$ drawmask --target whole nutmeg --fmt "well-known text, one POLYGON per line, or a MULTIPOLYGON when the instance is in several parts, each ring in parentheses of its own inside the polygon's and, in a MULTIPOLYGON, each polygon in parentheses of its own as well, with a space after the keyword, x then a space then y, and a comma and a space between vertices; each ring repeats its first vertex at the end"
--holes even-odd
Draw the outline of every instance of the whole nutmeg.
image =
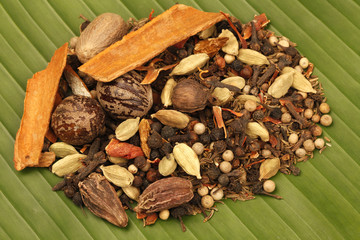
POLYGON ((204 109, 207 103, 210 94, 208 89, 195 80, 189 79, 185 79, 181 81, 174 87, 171 100, 175 109, 182 112, 186 112, 190 113, 204 109))
POLYGON ((86 62, 109 46, 122 38, 127 33, 128 29, 128 25, 121 16, 113 13, 104 13, 95 18, 84 30, 81 34, 76 43, 75 50, 76 54, 78 58, 82 63, 86 62))
POLYGON ((72 95, 66 98, 57 106, 51 117, 51 126, 54 132, 62 141, 72 145, 80 145, 89 143, 99 135, 105 124, 105 114, 103 110, 96 100, 88 97, 72 95))
POLYGON ((145 115, 149 111, 153 104, 152 90, 150 85, 144 85, 140 84, 141 76, 134 72, 129 72, 110 82, 98 82, 96 87, 97 95, 99 102, 106 112, 108 112, 111 117, 115 119, 123 119, 141 117, 145 115))

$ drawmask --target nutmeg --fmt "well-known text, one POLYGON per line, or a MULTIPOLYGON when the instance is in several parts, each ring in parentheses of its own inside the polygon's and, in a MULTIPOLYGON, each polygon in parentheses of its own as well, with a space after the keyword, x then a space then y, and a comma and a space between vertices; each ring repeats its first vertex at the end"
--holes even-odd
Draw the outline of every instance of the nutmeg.
POLYGON ((194 80, 190 79, 185 79, 181 81, 174 87, 171 100, 174 108, 182 112, 186 112, 190 113, 204 109, 207 103, 210 94, 209 90, 198 82, 194 80))
POLYGON ((150 85, 144 85, 140 84, 141 76, 136 73, 132 71, 123 75, 116 79, 110 82, 98 82, 96 87, 97 95, 99 101, 104 110, 109 113, 112 118, 119 119, 123 119, 141 117, 145 115, 149 111, 153 104, 152 90, 150 85))
POLYGON ((72 145, 81 145, 90 142, 97 137, 103 128, 105 123, 105 114, 103 110, 96 100, 88 97, 72 95, 66 98, 57 106, 51 118, 51 126, 54 132, 62 141, 72 145))
POLYGON ((75 50, 76 54, 78 58, 83 64, 112 44, 119 40, 127 33, 128 29, 128 25, 121 16, 113 13, 104 13, 95 18, 84 30, 81 34, 76 43, 75 50))

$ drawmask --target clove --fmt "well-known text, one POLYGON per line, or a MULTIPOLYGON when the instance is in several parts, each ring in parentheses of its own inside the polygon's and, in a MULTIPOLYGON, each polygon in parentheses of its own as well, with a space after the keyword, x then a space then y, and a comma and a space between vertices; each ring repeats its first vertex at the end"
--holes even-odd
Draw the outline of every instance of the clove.
POLYGON ((258 51, 260 51, 260 42, 257 37, 257 33, 254 21, 252 21, 251 24, 252 29, 251 32, 252 32, 250 44, 250 49, 258 51))
POLYGON ((259 77, 261 70, 260 72, 261 67, 257 65, 254 65, 253 68, 253 74, 248 83, 251 87, 254 87, 256 85, 258 77, 259 77))
POLYGON ((310 131, 308 130, 304 130, 301 135, 299 140, 298 141, 291 149, 293 152, 297 150, 303 143, 305 140, 310 139, 312 135, 310 131))
POLYGON ((259 87, 273 75, 276 69, 276 65, 275 64, 271 64, 267 69, 263 75, 257 80, 257 83, 256 83, 258 87, 259 87))

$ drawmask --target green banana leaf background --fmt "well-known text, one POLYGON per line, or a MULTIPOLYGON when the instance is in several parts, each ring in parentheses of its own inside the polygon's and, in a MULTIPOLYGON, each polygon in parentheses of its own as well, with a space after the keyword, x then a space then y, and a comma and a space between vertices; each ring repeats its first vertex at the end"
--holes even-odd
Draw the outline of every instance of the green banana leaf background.
POLYGON ((360 239, 360 56, 360 2, 356 0, 256 0, 192 0, 182 1, 160 0, 0 0, 0 192, 0 239, 360 239), (95 216, 90 212, 77 207, 60 192, 52 192, 51 187, 61 180, 46 169, 26 169, 20 172, 14 170, 12 158, 15 135, 20 123, 27 80, 36 72, 45 68, 55 50, 72 37, 79 35, 80 13, 90 19, 104 12, 119 13, 126 21, 130 16, 139 19, 148 16, 153 8, 156 16, 177 2, 186 4, 205 11, 217 12, 221 10, 238 18, 244 23, 250 21, 255 14, 265 13, 271 21, 270 29, 278 35, 284 35, 298 44, 298 50, 315 64, 315 72, 324 88, 334 122, 331 127, 324 128, 324 136, 331 138, 331 145, 322 154, 316 153, 313 159, 299 165, 302 174, 298 177, 279 174, 273 178, 277 185, 276 194, 281 195, 283 200, 260 196, 254 200, 243 202, 225 201, 225 205, 217 204, 218 210, 209 222, 203 223, 202 215, 183 217, 188 231, 182 233, 178 220, 158 221, 155 225, 144 227, 142 221, 129 211, 129 226, 125 229, 121 229, 95 216))

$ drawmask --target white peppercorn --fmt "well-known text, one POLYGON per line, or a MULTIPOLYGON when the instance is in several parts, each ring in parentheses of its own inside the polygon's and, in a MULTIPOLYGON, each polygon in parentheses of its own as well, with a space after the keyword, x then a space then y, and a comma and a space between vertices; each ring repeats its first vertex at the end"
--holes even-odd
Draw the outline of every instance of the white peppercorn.
POLYGON ((266 149, 263 149, 261 152, 262 156, 265 158, 269 158, 271 155, 272 154, 270 150, 266 149))
POLYGON ((322 124, 324 126, 330 126, 332 123, 332 117, 330 115, 326 114, 322 116, 321 116, 320 120, 320 124, 322 124))
POLYGON ((304 113, 304 117, 308 119, 312 118, 313 114, 313 110, 309 108, 308 108, 306 109, 305 109, 304 113))
POLYGON ((304 141, 303 145, 304 149, 308 152, 310 152, 314 151, 315 147, 314 142, 310 139, 308 139, 304 141))
POLYGON ((298 135, 296 133, 292 133, 288 138, 288 142, 291 144, 295 144, 298 140, 298 135))
POLYGON ((223 152, 222 157, 224 161, 232 161, 234 158, 234 154, 232 150, 227 150, 223 152))
POLYGON ((161 211, 160 210, 159 217, 161 220, 167 220, 168 219, 170 215, 170 211, 166 209, 161 211))
POLYGON ((204 146, 201 142, 197 142, 193 144, 192 147, 192 148, 197 155, 201 155, 204 151, 204 146))
POLYGON ((203 134, 206 130, 206 128, 204 124, 202 123, 196 123, 194 126, 194 132, 199 135, 203 134))
POLYGON ((213 197, 209 195, 206 195, 202 197, 201 200, 201 205, 205 208, 210 208, 214 205, 214 201, 213 197))
POLYGON ((295 152, 296 156, 299 157, 304 157, 306 154, 306 150, 302 148, 298 148, 295 152))
POLYGON ((318 123, 320 120, 320 115, 318 114, 314 114, 311 119, 314 123, 318 123))
POLYGON ((230 162, 226 161, 222 161, 219 166, 220 171, 224 173, 228 173, 232 170, 232 166, 230 162))
POLYGON ((281 121, 284 123, 290 123, 292 119, 291 114, 287 112, 286 112, 284 113, 283 113, 281 117, 281 121))
POLYGON ((319 108, 320 112, 325 114, 330 112, 330 106, 326 103, 324 102, 320 104, 319 108))
POLYGON ((325 146, 325 142, 324 139, 320 138, 317 138, 314 142, 314 144, 317 149, 321 149, 325 146))
POLYGON ((204 186, 202 186, 198 188, 197 191, 200 196, 204 196, 208 194, 209 192, 209 191, 208 187, 204 186))
POLYGON ((269 193, 273 192, 275 190, 276 186, 275 182, 271 180, 267 180, 263 183, 263 187, 264 191, 265 191, 269 193))

